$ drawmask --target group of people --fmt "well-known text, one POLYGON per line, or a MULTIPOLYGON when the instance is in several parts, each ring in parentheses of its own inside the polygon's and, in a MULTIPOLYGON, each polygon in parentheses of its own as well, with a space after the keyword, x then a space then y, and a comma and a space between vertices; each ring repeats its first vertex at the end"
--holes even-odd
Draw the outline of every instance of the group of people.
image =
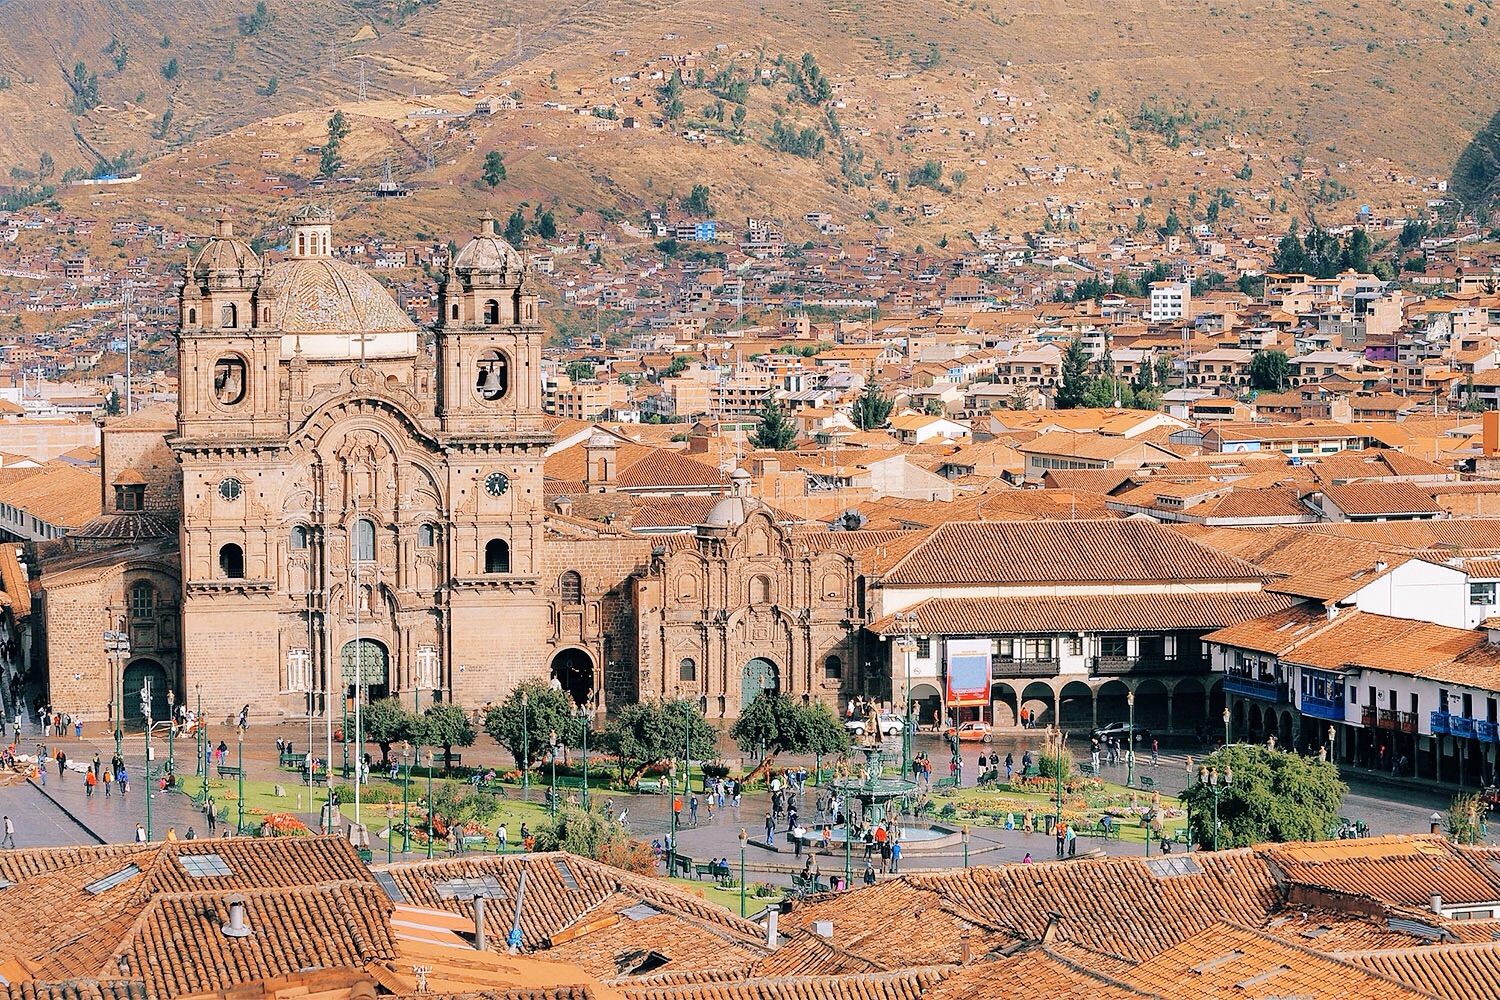
MULTIPOLYGON (((103 764, 100 754, 96 752, 84 773, 85 796, 92 799, 97 788, 102 785, 105 798, 111 797, 112 788, 118 788, 122 797, 128 793, 130 777, 123 760, 118 753, 113 755, 107 767, 103 764)), ((67 760, 65 752, 59 747, 54 757, 60 778, 64 774, 67 760)))

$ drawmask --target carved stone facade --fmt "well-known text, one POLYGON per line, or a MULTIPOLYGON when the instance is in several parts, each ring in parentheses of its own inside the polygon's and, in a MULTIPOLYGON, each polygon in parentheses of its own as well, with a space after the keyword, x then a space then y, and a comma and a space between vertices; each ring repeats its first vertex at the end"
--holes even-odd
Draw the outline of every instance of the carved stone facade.
POLYGON ((698 701, 709 718, 734 718, 763 689, 836 706, 844 694, 855 691, 859 625, 856 564, 852 555, 790 531, 776 522, 770 510, 745 496, 748 475, 740 471, 734 475, 735 495, 724 499, 694 535, 674 536, 653 555, 648 570, 634 581, 639 666, 637 672, 640 699, 685 697, 698 701))

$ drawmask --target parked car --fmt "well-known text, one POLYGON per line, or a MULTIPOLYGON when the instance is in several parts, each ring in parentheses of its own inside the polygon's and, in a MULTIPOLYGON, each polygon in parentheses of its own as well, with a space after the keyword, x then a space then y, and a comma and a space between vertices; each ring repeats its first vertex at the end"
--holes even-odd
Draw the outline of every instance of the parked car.
MULTIPOLYGON (((1115 723, 1100 728, 1094 729, 1091 734, 1093 738, 1103 742, 1112 737, 1119 742, 1124 742, 1131 729, 1131 723, 1115 723)), ((1133 737, 1133 741, 1135 745, 1149 744, 1152 738, 1149 730, 1137 725, 1133 737)))
MULTIPOLYGON (((893 713, 885 712, 879 714, 877 721, 879 731, 882 736, 900 735, 904 728, 902 719, 893 713)), ((864 736, 867 726, 867 720, 863 718, 855 718, 845 722, 846 729, 854 736, 864 736)))

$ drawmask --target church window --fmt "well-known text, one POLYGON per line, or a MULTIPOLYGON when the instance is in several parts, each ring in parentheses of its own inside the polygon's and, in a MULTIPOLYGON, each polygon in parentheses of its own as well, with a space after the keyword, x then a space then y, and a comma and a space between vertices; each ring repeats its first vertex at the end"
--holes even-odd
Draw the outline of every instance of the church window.
POLYGON ((154 587, 149 582, 139 581, 132 586, 129 605, 131 621, 144 621, 153 619, 155 614, 156 595, 154 587))
POLYGON ((222 310, 222 321, 221 325, 226 328, 235 328, 237 325, 237 307, 232 303, 226 303, 222 310))
POLYGON ((141 484, 121 484, 115 486, 117 510, 123 512, 135 512, 144 510, 144 496, 145 486, 141 484))
POLYGON ((353 551, 353 558, 362 561, 373 561, 375 557, 375 535, 374 524, 370 520, 362 518, 355 522, 354 528, 353 551))
POLYGON ((574 571, 567 571, 561 576, 560 588, 562 603, 566 605, 577 605, 582 604, 582 586, 581 575, 574 571))
POLYGON ((308 539, 309 535, 307 526, 298 524, 292 527, 290 532, 289 539, 290 548, 294 550, 304 550, 308 548, 308 539))
POLYGON ((771 582, 769 578, 763 575, 758 575, 751 579, 749 587, 749 603, 753 605, 762 605, 771 603, 771 582))
POLYGON ((222 405, 234 405, 244 398, 247 386, 245 361, 237 355, 227 355, 215 361, 213 371, 213 386, 214 398, 222 405))
POLYGON ((188 311, 188 319, 187 321, 189 325, 196 325, 197 321, 196 309, 191 307, 188 311))
POLYGON ((417 535, 417 546, 424 548, 434 547, 435 543, 435 537, 436 533, 433 525, 429 524, 422 524, 418 526, 417 535))
POLYGON ((505 574, 511 572, 509 545, 503 539, 491 539, 486 543, 484 556, 485 574, 505 574))
POLYGON ((480 355, 476 364, 476 391, 484 401, 494 401, 503 397, 508 389, 508 363, 506 358, 500 351, 490 350, 480 355))
POLYGON ((696 681, 696 663, 694 659, 690 657, 685 657, 680 661, 679 670, 679 679, 682 681, 696 681))
POLYGON ((491 299, 486 301, 484 308, 484 321, 486 325, 499 325, 499 303, 495 300, 491 299))
POLYGON ((455 320, 459 320, 459 306, 456 302, 451 305, 451 319, 455 320))
POLYGON ((219 551, 219 563, 220 577, 226 579, 243 579, 245 574, 243 549, 237 544, 229 543, 221 547, 219 551))
POLYGON ((525 320, 529 321, 533 319, 533 304, 529 301, 525 304, 524 316, 525 320))
POLYGON ((842 676, 842 663, 840 658, 835 655, 829 655, 824 662, 824 675, 826 680, 840 680, 842 676))
POLYGON ((271 320, 271 311, 270 307, 264 307, 262 311, 262 322, 265 324, 269 324, 271 320))

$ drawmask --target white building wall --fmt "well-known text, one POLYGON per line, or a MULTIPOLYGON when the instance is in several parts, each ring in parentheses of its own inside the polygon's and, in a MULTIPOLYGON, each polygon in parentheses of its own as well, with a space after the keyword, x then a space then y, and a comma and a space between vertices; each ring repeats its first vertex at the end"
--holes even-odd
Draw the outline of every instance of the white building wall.
POLYGON ((1353 595, 1353 601, 1360 610, 1381 615, 1424 621, 1455 628, 1474 628, 1491 612, 1484 606, 1470 606, 1468 602, 1468 577, 1462 570, 1415 559, 1396 567, 1353 595))

